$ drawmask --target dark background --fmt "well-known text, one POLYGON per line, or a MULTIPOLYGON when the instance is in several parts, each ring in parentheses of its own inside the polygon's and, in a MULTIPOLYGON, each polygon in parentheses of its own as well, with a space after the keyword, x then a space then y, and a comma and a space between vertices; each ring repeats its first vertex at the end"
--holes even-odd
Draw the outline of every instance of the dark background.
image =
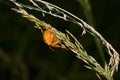
MULTIPOLYGON (((76 55, 70 51, 61 49, 57 49, 51 48, 45 44, 42 38, 42 34, 40 30, 36 29, 33 27, 33 23, 27 20, 20 15, 10 9, 14 6, 11 6, 2 2, 0 2, 0 80, 98 80, 98 79, 95 72, 84 67, 85 63, 75 57, 76 55)), ((111 43, 116 50, 120 53, 120 22, 120 0, 90 0, 91 7, 93 16, 95 23, 95 29, 102 34, 102 35, 107 41, 111 43)), ((43 20, 48 23, 55 27, 59 30, 63 32, 67 29, 76 36, 78 40, 82 43, 88 53, 89 54, 93 56, 101 64, 102 64, 100 56, 92 36, 88 34, 85 35, 81 37, 81 32, 82 30, 76 25, 70 22, 66 22, 63 20, 46 15, 46 17, 42 17, 42 13, 35 11, 31 11, 27 11, 34 15, 41 20, 43 20)), ((80 18, 87 22, 87 21, 82 8, 80 4, 75 0, 45 0, 56 5, 74 14, 80 18)), ((120 80, 120 70, 118 70, 118 72, 114 74, 114 79, 116 80, 120 80)))

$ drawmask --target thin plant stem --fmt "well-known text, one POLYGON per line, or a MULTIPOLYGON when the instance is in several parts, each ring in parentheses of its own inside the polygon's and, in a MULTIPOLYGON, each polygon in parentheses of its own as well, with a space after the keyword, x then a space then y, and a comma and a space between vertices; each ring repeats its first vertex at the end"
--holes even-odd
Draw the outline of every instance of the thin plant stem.
POLYGON ((99 33, 91 26, 85 22, 81 19, 69 12, 55 5, 42 0, 28 0, 33 4, 32 6, 28 5, 18 2, 15 0, 9 0, 12 2, 18 7, 21 8, 27 8, 33 10, 39 11, 42 12, 43 16, 45 16, 45 14, 50 14, 52 16, 60 18, 65 20, 66 21, 70 21, 74 23, 79 25, 79 27, 83 29, 83 31, 82 35, 85 34, 86 34, 86 32, 90 33, 90 34, 98 39, 99 39, 99 40, 104 47, 108 53, 108 54, 110 57, 109 63, 107 64, 106 62, 105 67, 105 68, 109 73, 112 77, 114 73, 114 72, 118 70, 118 66, 120 58, 118 57, 120 57, 118 53, 112 46, 112 45, 105 40, 100 33, 99 33), (39 5, 37 3, 35 2, 39 2, 39 5), (41 3, 42 6, 40 6, 41 3))
POLYGON ((42 32, 44 30, 42 29, 52 28, 53 32, 57 35, 55 36, 62 41, 63 41, 64 45, 73 52, 77 54, 78 58, 82 60, 87 64, 88 64, 91 69, 95 70, 98 74, 98 75, 102 75, 108 80, 113 80, 113 78, 112 77, 115 72, 116 71, 118 70, 119 58, 120 57, 118 53, 112 46, 112 45, 105 40, 100 33, 99 33, 91 26, 81 19, 69 12, 55 5, 45 1, 41 0, 30 0, 28 1, 32 3, 32 5, 28 5, 21 3, 16 0, 9 0, 12 2, 19 8, 17 9, 12 9, 15 10, 17 12, 22 14, 23 16, 24 17, 31 21, 35 23, 35 28, 41 29, 42 32), (102 68, 93 57, 89 56, 89 55, 87 55, 87 53, 83 48, 82 46, 72 34, 68 31, 67 35, 58 31, 53 27, 51 25, 47 24, 43 21, 41 21, 32 15, 30 15, 24 10, 25 8, 38 11, 42 12, 42 13, 45 18, 45 14, 48 14, 55 17, 63 19, 63 20, 72 22, 78 25, 79 25, 79 27, 83 29, 82 36, 84 33, 85 35, 87 31, 89 33, 93 36, 98 39, 100 43, 104 46, 105 49, 106 47, 106 51, 107 51, 110 58, 109 63, 107 63, 105 64, 105 68, 102 68), (73 38, 75 42, 73 44, 70 40, 67 36, 68 36, 68 35, 72 37, 73 38), (88 56, 90 57, 85 57, 88 56), (83 53, 85 54, 82 54, 83 53))
POLYGON ((63 45, 65 45, 67 49, 68 49, 75 53, 78 59, 80 59, 85 62, 90 69, 95 70, 98 75, 100 76, 100 75, 104 76, 107 80, 113 80, 112 76, 111 76, 107 70, 101 67, 97 61, 91 56, 87 54, 87 53, 84 49, 82 45, 78 41, 68 30, 67 33, 68 34, 65 34, 57 30, 53 27, 45 22, 38 19, 32 15, 29 15, 24 9, 18 8, 20 9, 12 9, 15 11, 22 14, 22 16, 35 23, 35 28, 40 29, 41 29, 42 32, 43 29, 52 28, 53 31, 57 38, 63 42, 63 45), (72 37, 74 40, 74 42, 71 42, 70 38, 68 37, 72 37))

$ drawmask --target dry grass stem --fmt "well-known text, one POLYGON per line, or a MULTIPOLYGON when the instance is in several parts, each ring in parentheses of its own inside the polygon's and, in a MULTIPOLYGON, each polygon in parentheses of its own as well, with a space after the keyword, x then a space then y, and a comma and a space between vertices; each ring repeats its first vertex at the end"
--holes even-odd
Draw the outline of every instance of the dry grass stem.
POLYGON ((112 77, 114 72, 118 70, 119 59, 119 55, 117 51, 104 39, 100 33, 99 33, 92 27, 85 22, 81 19, 70 13, 65 10, 54 5, 50 3, 40 0, 28 0, 34 5, 32 6, 26 5, 18 2, 15 0, 10 0, 20 9, 12 9, 15 11, 22 14, 22 16, 35 23, 35 28, 41 29, 42 32, 44 30, 42 29, 52 28, 53 31, 57 38, 63 42, 63 46, 64 45, 70 50, 75 53, 76 53, 77 57, 78 58, 84 61, 88 66, 89 67, 97 72, 98 75, 102 75, 108 80, 113 80, 113 78, 112 77), (110 59, 108 64, 105 64, 105 68, 102 68, 96 60, 91 56, 87 54, 87 53, 82 46, 72 34, 68 31, 67 30, 67 34, 65 34, 61 32, 56 30, 55 28, 48 24, 43 21, 41 21, 32 15, 30 15, 23 9, 26 8, 39 11, 43 13, 44 15, 44 13, 52 15, 52 16, 60 18, 65 20, 66 21, 70 21, 77 24, 82 28, 83 28, 83 34, 86 34, 86 31, 90 33, 92 35, 96 37, 100 40, 102 45, 106 48, 109 55, 110 55, 110 59), (69 36, 73 38, 74 39, 74 43, 70 41, 70 40, 69 36), (39 2, 40 3, 39 5, 35 2, 39 2), (41 5, 45 7, 42 7, 41 8, 40 4, 43 4, 41 5), (46 11, 45 9, 46 8, 50 11, 46 11))

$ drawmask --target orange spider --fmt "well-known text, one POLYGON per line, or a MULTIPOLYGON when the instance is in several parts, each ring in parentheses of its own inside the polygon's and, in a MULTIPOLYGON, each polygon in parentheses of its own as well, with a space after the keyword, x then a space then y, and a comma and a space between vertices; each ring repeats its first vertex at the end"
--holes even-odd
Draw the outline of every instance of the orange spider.
POLYGON ((49 28, 44 31, 43 32, 43 39, 46 44, 52 47, 61 48, 65 48, 65 47, 62 43, 62 41, 57 38, 54 33, 52 29, 50 28, 49 28))

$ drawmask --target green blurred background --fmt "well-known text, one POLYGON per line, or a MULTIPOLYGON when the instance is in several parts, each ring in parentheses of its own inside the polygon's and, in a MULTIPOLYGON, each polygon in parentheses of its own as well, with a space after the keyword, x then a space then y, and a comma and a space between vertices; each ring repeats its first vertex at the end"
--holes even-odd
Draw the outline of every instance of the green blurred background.
MULTIPOLYGON (((33 23, 27 20, 20 15, 10 9, 13 7, 13 6, 0 2, 0 80, 99 80, 96 75, 94 71, 85 68, 84 66, 85 64, 80 60, 75 57, 76 55, 70 51, 61 49, 57 49, 51 48, 45 44, 42 38, 42 34, 40 30, 36 29, 33 27, 33 23)), ((107 41, 111 43, 116 50, 120 53, 120 4, 120 0, 89 0, 91 5, 92 14, 93 16, 95 29, 102 34, 102 35, 107 41)), ((70 22, 66 22, 63 20, 56 18, 53 17, 47 14, 44 18, 41 13, 37 11, 28 10, 28 12, 34 15, 41 20, 43 20, 63 32, 65 32, 65 29, 69 30, 72 34, 73 33, 82 44, 89 54, 93 56, 102 66, 102 62, 101 57, 98 50, 97 51, 96 45, 94 39, 91 35, 87 34, 81 37, 81 34, 82 30, 76 25, 70 22)), ((84 11, 84 9, 80 3, 76 0, 45 0, 56 5, 74 14, 85 21, 93 25, 89 20, 87 15, 87 18, 84 11)), ((118 72, 114 74, 114 79, 116 80, 120 80, 120 70, 118 70, 118 72)), ((107 54, 106 56, 105 54, 105 58, 109 59, 107 54)), ((106 53, 106 52, 103 48, 103 52, 106 53)))

